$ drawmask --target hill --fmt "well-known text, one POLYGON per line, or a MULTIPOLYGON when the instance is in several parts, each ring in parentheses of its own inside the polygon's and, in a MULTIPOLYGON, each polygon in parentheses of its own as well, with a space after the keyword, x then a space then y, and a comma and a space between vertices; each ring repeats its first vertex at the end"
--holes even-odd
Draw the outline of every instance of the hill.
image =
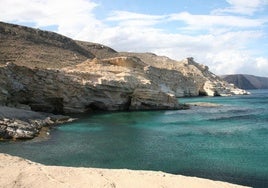
POLYGON ((149 53, 139 53, 119 52, 105 45, 82 41, 77 41, 59 34, 23 26, 0 22, 0 104, 15 106, 20 104, 27 105, 34 110, 58 113, 76 113, 85 112, 93 110, 131 110, 154 109, 176 109, 181 108, 177 101, 176 97, 195 96, 201 95, 216 96, 223 96, 237 94, 246 94, 247 92, 235 88, 211 72, 208 67, 195 62, 193 58, 189 58, 179 61, 173 60, 167 57, 149 53))
POLYGON ((5 64, 3 63, 9 62, 29 67, 48 68, 60 68, 76 64, 86 60, 87 59, 91 59, 96 57, 100 57, 102 58, 111 56, 111 54, 116 53, 116 51, 103 45, 93 43, 78 41, 73 40, 67 37, 55 33, 13 24, 9 24, 0 22, 0 39, 1 43, 0 48, 0 64, 5 64))
POLYGON ((233 84, 239 88, 244 89, 248 89, 246 90, 253 89, 268 89, 268 77, 260 77, 251 75, 241 74, 235 74, 231 75, 226 75, 222 76, 223 79, 228 82, 233 84))

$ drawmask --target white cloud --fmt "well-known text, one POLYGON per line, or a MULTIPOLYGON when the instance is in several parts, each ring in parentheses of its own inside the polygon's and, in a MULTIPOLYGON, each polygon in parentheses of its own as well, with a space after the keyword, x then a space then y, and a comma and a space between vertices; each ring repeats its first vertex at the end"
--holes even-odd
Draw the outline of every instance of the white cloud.
POLYGON ((256 58, 256 60, 257 64, 256 64, 258 68, 263 68, 268 66, 268 59, 262 58, 264 57, 260 57, 256 58))
POLYGON ((1 4, 0 9, 1 19, 11 22, 34 23, 36 27, 42 27, 54 25, 58 26, 58 31, 69 36, 72 36, 87 25, 87 24, 92 22, 102 24, 93 17, 92 10, 98 5, 90 1, 84 0, 75 0, 77 1, 69 0, 65 0, 64 2, 55 0, 23 0, 25 1, 17 0, 1 0, 1 4))
POLYGON ((226 8, 214 10, 213 13, 217 14, 226 13, 231 13, 247 15, 251 15, 255 13, 257 11, 261 9, 262 9, 262 7, 268 4, 268 0, 226 0, 230 5, 231 6, 226 8))
POLYGON ((217 74, 223 74, 223 70, 224 70, 224 74, 232 74, 238 72, 245 64, 250 58, 249 57, 245 52, 233 49, 227 49, 212 53, 209 53, 206 55, 206 59, 211 62, 211 66, 210 68, 217 74))
POLYGON ((188 26, 195 29, 199 28, 206 29, 209 27, 233 27, 238 28, 257 27, 262 26, 268 20, 260 19, 252 19, 241 17, 233 16, 229 16, 209 15, 193 15, 187 12, 180 12, 182 13, 174 14, 170 15, 169 19, 174 21, 175 20, 183 21, 183 22, 187 23, 188 26))
POLYGON ((147 20, 151 21, 156 20, 160 20, 166 17, 165 15, 154 15, 142 14, 136 13, 125 11, 113 11, 111 15, 106 19, 110 21, 114 21, 131 20, 147 20))
POLYGON ((268 77, 268 70, 267 70, 268 64, 268 59, 263 57, 257 57, 255 60, 256 64, 256 68, 260 73, 260 70, 263 74, 263 71, 266 71, 265 73, 268 77))
POLYGON ((226 74, 248 74, 255 75, 264 76, 268 77, 268 59, 263 57, 252 58, 252 57, 247 54, 250 54, 244 51, 230 50, 226 49, 228 50, 217 52, 219 53, 211 54, 207 54, 206 60, 211 62, 210 68, 217 74, 219 75, 226 74))
POLYGON ((249 61, 247 61, 243 67, 242 66, 240 70, 238 70, 242 73, 251 74, 256 75, 268 77, 268 59, 264 57, 259 57, 253 58, 251 57, 249 61))

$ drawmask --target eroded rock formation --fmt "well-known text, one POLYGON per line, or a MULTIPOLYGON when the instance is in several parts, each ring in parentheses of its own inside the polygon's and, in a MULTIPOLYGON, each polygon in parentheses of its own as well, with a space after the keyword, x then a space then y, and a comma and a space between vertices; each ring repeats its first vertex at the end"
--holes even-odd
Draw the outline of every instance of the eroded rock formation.
POLYGON ((99 59, 88 60, 80 64, 63 68, 59 70, 53 69, 45 69, 22 67, 8 62, 5 66, 0 67, 1 79, 4 83, 1 87, 1 99, 2 103, 25 104, 30 106, 32 110, 49 112, 54 113, 81 113, 94 110, 130 110, 165 109, 177 109, 181 108, 177 101, 176 97, 206 95, 212 96, 219 95, 245 94, 243 90, 236 89, 231 85, 220 80, 214 75, 208 72, 207 68, 197 68, 197 66, 192 66, 191 72, 181 71, 176 67, 172 69, 167 69, 154 67, 145 63, 138 58, 134 57, 117 57, 113 58, 99 60, 99 59))

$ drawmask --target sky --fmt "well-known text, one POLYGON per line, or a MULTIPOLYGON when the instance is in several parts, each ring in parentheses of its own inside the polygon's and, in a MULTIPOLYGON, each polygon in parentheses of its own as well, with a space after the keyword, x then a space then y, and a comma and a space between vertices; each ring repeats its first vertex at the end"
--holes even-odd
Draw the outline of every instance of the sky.
POLYGON ((74 39, 100 43, 111 47, 118 51, 141 52, 150 52, 160 55, 167 56, 173 59, 180 60, 189 57, 194 57, 195 61, 207 65, 213 73, 220 75, 227 74, 250 74, 268 77, 268 0, 22 0, 0 0, 0 21, 28 26, 51 31, 59 33, 74 39))

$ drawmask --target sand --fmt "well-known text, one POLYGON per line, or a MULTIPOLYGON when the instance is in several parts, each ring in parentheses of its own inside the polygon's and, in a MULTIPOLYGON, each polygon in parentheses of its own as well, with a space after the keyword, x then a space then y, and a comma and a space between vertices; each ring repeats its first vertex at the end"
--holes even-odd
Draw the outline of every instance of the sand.
POLYGON ((102 188, 106 187, 115 188, 123 188, 156 187, 167 188, 171 187, 188 188, 238 188, 243 186, 222 182, 193 177, 188 177, 180 175, 174 175, 162 172, 146 171, 138 171, 123 169, 108 169, 86 168, 65 167, 59 166, 47 166, 36 163, 17 157, 11 156, 7 154, 0 154, 0 188, 6 188, 11 187, 15 188, 19 187, 32 188, 95 188, 102 188))

